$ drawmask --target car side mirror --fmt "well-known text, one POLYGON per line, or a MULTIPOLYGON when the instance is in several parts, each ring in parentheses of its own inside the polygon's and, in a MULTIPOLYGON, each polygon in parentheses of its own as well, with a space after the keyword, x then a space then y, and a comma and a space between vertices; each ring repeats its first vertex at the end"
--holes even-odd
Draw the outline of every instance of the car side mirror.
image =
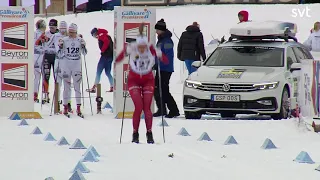
POLYGON ((297 71, 297 70, 301 70, 301 63, 293 63, 290 68, 290 72, 297 71))
POLYGON ((199 68, 201 65, 201 61, 194 61, 191 65, 196 68, 199 68))

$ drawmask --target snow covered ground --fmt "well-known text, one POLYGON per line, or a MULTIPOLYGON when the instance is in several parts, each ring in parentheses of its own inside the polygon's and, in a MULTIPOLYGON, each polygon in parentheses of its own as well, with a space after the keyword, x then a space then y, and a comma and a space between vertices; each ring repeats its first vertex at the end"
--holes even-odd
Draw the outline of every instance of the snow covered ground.
MULTIPOLYGON (((142 119, 140 128, 141 144, 131 144, 131 137, 132 129, 130 120, 125 120, 124 124, 122 144, 119 143, 121 120, 115 119, 113 114, 107 110, 103 110, 103 114, 91 116, 88 97, 86 98, 84 108, 85 120, 73 115, 71 119, 61 116, 50 116, 50 105, 45 105, 41 108, 40 104, 35 104, 35 109, 40 112, 44 119, 40 120, 28 120, 29 126, 18 126, 19 121, 10 121, 4 116, 0 121, 0 157, 2 161, 0 175, 1 179, 12 180, 42 180, 50 176, 57 180, 65 180, 72 176, 71 172, 86 151, 85 149, 80 150, 70 149, 64 146, 59 146, 54 142, 44 141, 45 136, 49 131, 58 141, 63 135, 71 145, 78 137, 86 147, 94 146, 100 155, 99 162, 87 162, 83 163, 91 172, 83 175, 89 180, 101 180, 105 179, 122 180, 134 179, 145 180, 181 179, 188 180, 201 179, 205 180, 214 179, 228 180, 257 179, 297 180, 306 179, 311 180, 320 178, 320 172, 313 170, 320 164, 319 135, 308 130, 306 126, 299 124, 296 119, 277 121, 256 120, 250 121, 243 116, 243 120, 232 121, 228 120, 213 120, 204 116, 203 120, 166 119, 169 126, 165 128, 166 143, 163 143, 162 134, 162 127, 158 126, 161 118, 154 118, 154 137, 157 144, 151 145, 145 144, 145 125, 142 119), (315 164, 301 164, 293 161, 302 150, 308 152, 315 164), (261 148, 266 138, 270 138, 279 149, 265 150, 261 148), (225 140, 232 134, 239 144, 235 145, 224 145, 225 140), (208 142, 196 141, 206 131, 213 141, 208 142), (182 136, 176 135, 183 126, 192 136, 182 136), (36 135, 30 134, 37 125, 44 134, 36 135), (172 158, 167 156, 173 154, 172 158)), ((312 18, 291 18, 291 8, 304 8, 299 5, 280 5, 260 6, 252 5, 244 7, 239 5, 225 6, 193 6, 160 8, 157 12, 157 19, 164 18, 169 29, 174 30, 179 36, 186 26, 194 21, 198 21, 204 34, 205 42, 210 42, 211 36, 218 37, 228 34, 228 28, 237 22, 237 11, 247 9, 250 13, 253 20, 265 20, 273 19, 293 21, 297 23, 299 32, 298 39, 304 41, 308 36, 309 32, 320 13, 315 11, 320 5, 308 5, 311 11, 312 18), (178 20, 173 17, 178 15, 183 18, 178 20)), ((93 26, 109 29, 110 34, 113 34, 113 12, 96 12, 89 14, 82 14, 57 17, 58 20, 65 20, 69 23, 73 22, 78 24, 80 32, 87 41, 89 53, 86 58, 88 64, 89 78, 92 86, 99 53, 98 46, 95 39, 90 36, 90 31, 93 26)), ((176 71, 171 82, 171 89, 182 113, 182 85, 180 81, 180 63, 176 63, 175 67, 176 71)), ((102 76, 102 89, 108 89, 107 77, 102 76)), ((112 105, 112 94, 104 94, 104 99, 112 105)), ((177 39, 173 36, 173 40, 177 43, 177 39)), ((86 89, 87 85, 85 80, 84 86, 86 89)), ((96 109, 95 102, 93 109, 96 109)))

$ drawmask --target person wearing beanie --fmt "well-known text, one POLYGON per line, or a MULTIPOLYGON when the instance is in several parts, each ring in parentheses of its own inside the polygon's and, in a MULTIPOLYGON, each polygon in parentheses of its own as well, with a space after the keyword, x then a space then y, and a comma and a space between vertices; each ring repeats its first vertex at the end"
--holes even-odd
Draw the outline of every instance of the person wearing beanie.
POLYGON ((163 18, 156 23, 155 28, 157 35, 157 45, 161 50, 163 54, 165 54, 168 59, 169 63, 167 64, 160 62, 156 61, 156 65, 155 70, 156 70, 155 85, 156 83, 154 96, 158 110, 152 115, 155 117, 164 116, 164 115, 168 118, 172 118, 180 115, 179 110, 175 101, 172 95, 171 96, 169 85, 171 76, 174 71, 174 49, 173 51, 174 45, 172 39, 172 34, 167 28, 163 18), (159 78, 159 74, 161 78, 161 85, 162 97, 160 97, 159 78), (169 113, 167 115, 167 108, 169 109, 169 113))
POLYGON ((201 57, 203 61, 206 59, 206 55, 204 45, 203 35, 200 30, 200 26, 197 22, 193 22, 192 25, 187 26, 186 31, 182 33, 182 34, 179 40, 177 56, 179 60, 184 61, 189 75, 197 70, 196 68, 191 65, 195 61, 201 61, 201 57))
POLYGON ((98 40, 98 44, 100 49, 100 58, 97 67, 96 71, 96 75, 93 87, 91 89, 87 89, 88 92, 95 93, 96 91, 96 87, 100 82, 101 74, 103 70, 104 70, 107 77, 109 81, 110 87, 109 91, 106 92, 113 92, 113 78, 111 74, 111 71, 113 59, 113 43, 112 39, 109 34, 108 36, 108 31, 105 29, 97 28, 93 28, 91 31, 91 35, 98 40))
POLYGON ((239 23, 246 22, 250 21, 249 20, 249 15, 248 11, 243 10, 238 13, 239 23))
POLYGON ((135 42, 127 44, 117 57, 115 63, 119 63, 124 59, 127 54, 129 54, 129 71, 127 79, 127 84, 130 95, 135 107, 133 115, 133 129, 132 142, 139 143, 139 132, 140 120, 142 111, 144 111, 146 127, 147 132, 146 135, 147 139, 147 143, 153 144, 154 142, 152 131, 152 124, 153 118, 152 114, 151 107, 154 91, 154 76, 152 70, 155 63, 155 58, 159 58, 159 60, 168 63, 167 57, 162 53, 160 49, 156 48, 148 42, 148 38, 143 34, 144 23, 141 23, 139 30, 139 34, 135 42))
POLYGON ((46 23, 43 19, 41 19, 36 22, 36 30, 34 33, 34 102, 39 102, 38 96, 40 81, 41 76, 43 59, 44 55, 44 51, 43 44, 45 43, 45 39, 46 23))
POLYGON ((45 44, 44 45, 45 49, 45 53, 43 62, 42 66, 43 70, 43 79, 42 86, 43 92, 42 103, 48 103, 50 102, 49 95, 49 82, 51 74, 51 68, 52 68, 54 72, 54 67, 56 55, 56 48, 55 44, 57 39, 55 35, 59 32, 57 28, 58 24, 58 21, 55 19, 51 19, 49 22, 49 29, 45 34, 47 40, 45 44))
MULTIPOLYGON (((62 75, 61 66, 63 65, 60 58, 58 57, 56 57, 54 67, 54 79, 56 84, 57 82, 59 86, 58 90, 59 89, 58 97, 56 97, 60 104, 62 104, 62 100, 60 100, 60 91, 62 84, 62 75)), ((59 32, 55 35, 56 37, 56 42, 55 44, 57 52, 59 50, 59 46, 58 45, 60 40, 64 39, 63 38, 68 36, 68 25, 66 21, 60 21, 59 26, 59 32)), ((68 111, 71 112, 72 112, 71 104, 71 100, 69 103, 68 101, 68 111)), ((60 112, 60 105, 59 104, 58 108, 60 112)), ((71 94, 71 91, 70 92, 71 94)))
POLYGON ((71 23, 68 28, 68 36, 65 37, 59 40, 58 45, 59 48, 57 53, 58 57, 61 61, 60 63, 62 74, 64 87, 63 96, 63 104, 64 108, 63 113, 64 115, 69 116, 69 109, 68 104, 71 99, 71 78, 72 80, 75 93, 75 98, 77 106, 76 110, 78 116, 83 117, 81 110, 81 89, 82 77, 81 54, 85 55, 87 54, 86 43, 82 38, 78 36, 78 29, 77 24, 71 23))

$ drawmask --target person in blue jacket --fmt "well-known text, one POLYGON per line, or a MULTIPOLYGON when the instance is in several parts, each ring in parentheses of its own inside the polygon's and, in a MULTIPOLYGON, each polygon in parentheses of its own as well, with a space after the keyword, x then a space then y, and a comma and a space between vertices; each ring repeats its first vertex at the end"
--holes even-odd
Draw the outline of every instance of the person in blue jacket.
MULTIPOLYGON (((155 117, 164 116, 168 118, 173 118, 179 116, 179 110, 175 101, 169 90, 169 84, 171 76, 174 71, 174 52, 173 48, 174 46, 173 42, 171 38, 173 34, 166 28, 166 24, 163 18, 156 23, 155 28, 156 32, 158 36, 157 47, 161 48, 161 50, 167 57, 170 63, 166 64, 160 61, 160 76, 161 82, 162 98, 160 95, 159 83, 159 79, 158 64, 156 64, 155 71, 156 69, 155 86, 155 91, 154 95, 156 103, 158 110, 152 115, 155 117), (163 113, 161 113, 161 103, 160 98, 161 98, 163 103, 162 105, 163 113), (167 113, 167 108, 169 109, 169 113, 167 113)), ((155 63, 159 63, 158 59, 155 63)))

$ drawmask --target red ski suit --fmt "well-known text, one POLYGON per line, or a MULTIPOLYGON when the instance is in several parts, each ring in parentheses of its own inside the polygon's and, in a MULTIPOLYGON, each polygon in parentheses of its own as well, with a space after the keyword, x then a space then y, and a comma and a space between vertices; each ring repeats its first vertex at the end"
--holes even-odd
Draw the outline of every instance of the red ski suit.
POLYGON ((160 59, 165 63, 169 62, 166 56, 159 49, 155 49, 152 45, 148 45, 148 48, 145 53, 141 54, 138 52, 136 43, 132 43, 127 46, 121 52, 116 59, 116 63, 122 61, 127 54, 129 54, 129 67, 130 67, 128 75, 128 88, 129 92, 134 104, 135 108, 133 116, 133 131, 138 133, 140 122, 140 117, 143 109, 144 113, 147 132, 152 130, 152 123, 153 117, 151 109, 151 105, 154 92, 155 83, 154 76, 152 72, 152 68, 155 63, 155 59, 156 57, 160 59), (142 69, 141 66, 145 66, 142 69))

